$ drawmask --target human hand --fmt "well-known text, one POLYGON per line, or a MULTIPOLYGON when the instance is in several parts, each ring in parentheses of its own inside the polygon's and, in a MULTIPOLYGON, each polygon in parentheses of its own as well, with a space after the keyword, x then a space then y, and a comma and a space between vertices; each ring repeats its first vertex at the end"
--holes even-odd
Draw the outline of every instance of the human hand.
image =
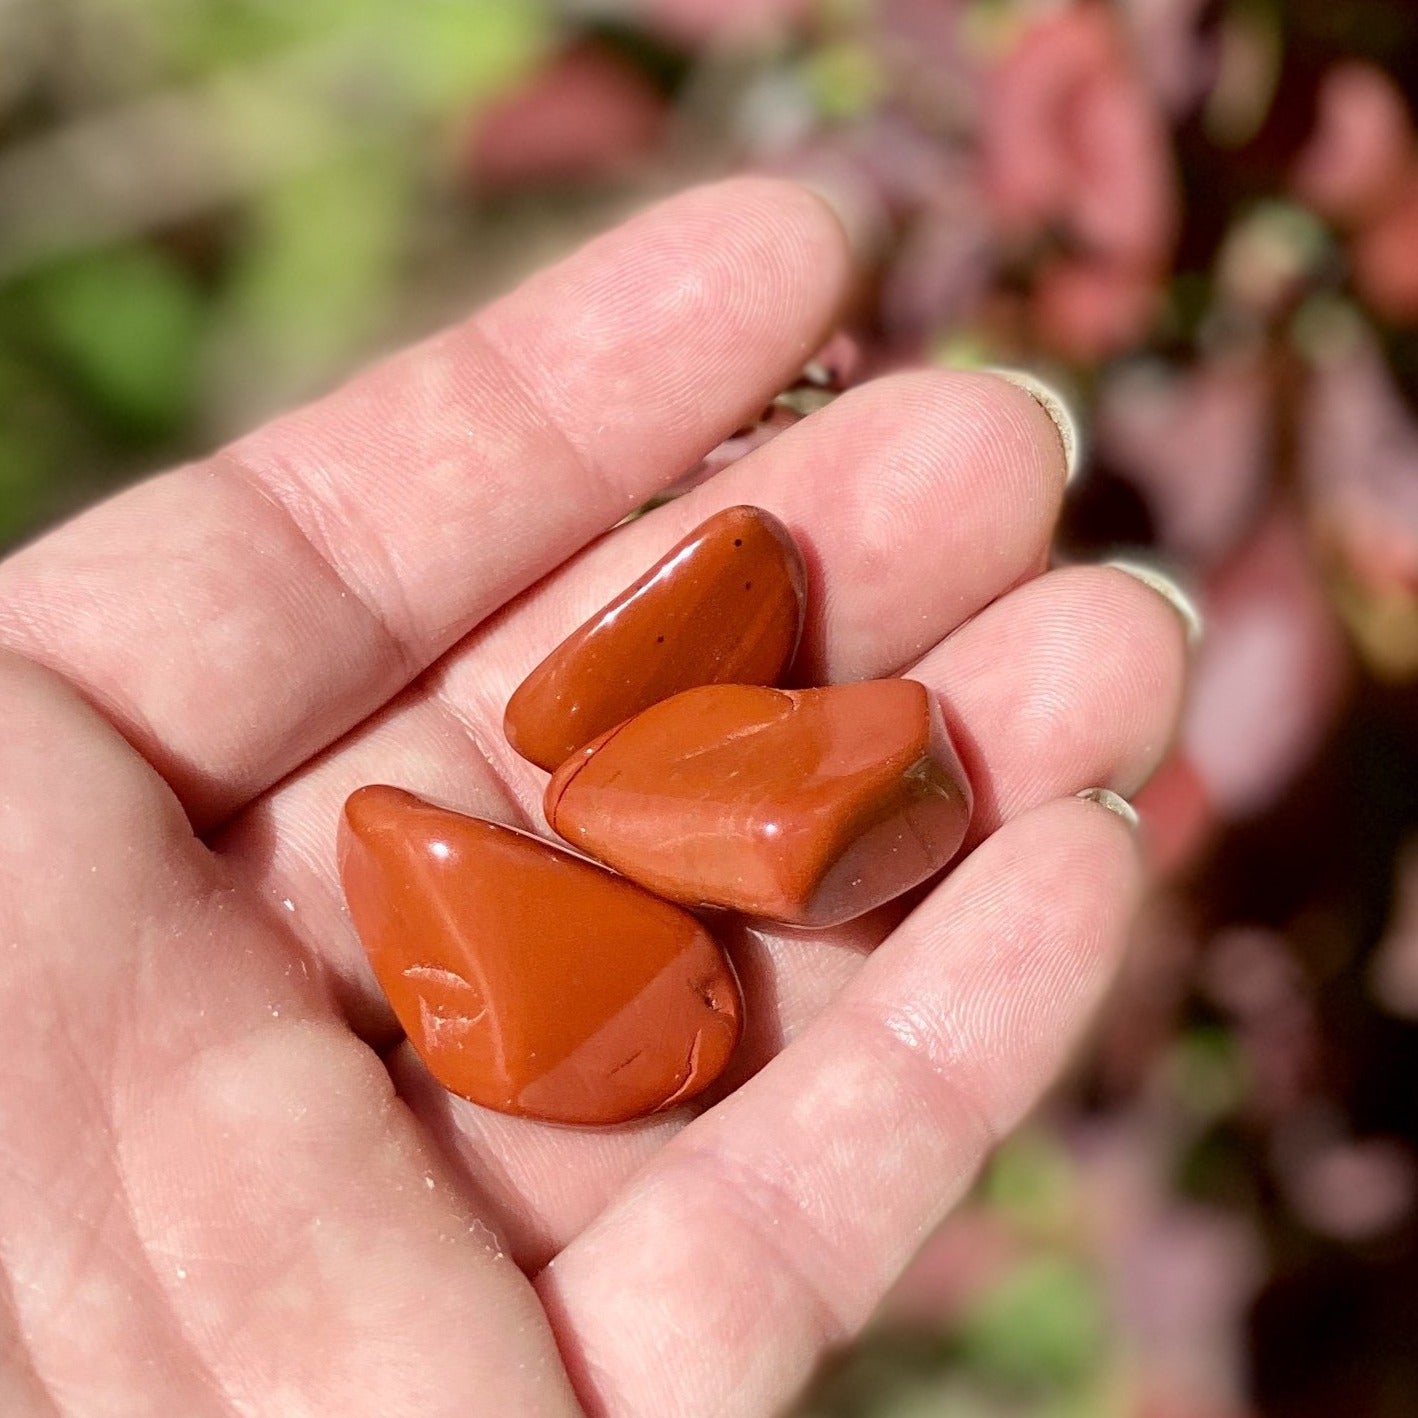
POLYGON ((825 1349, 851 1333, 1060 1065, 1108 980, 1139 888, 1134 838, 1121 818, 1073 794, 1095 784, 1132 792, 1156 765, 1173 731, 1186 655, 1182 623, 1151 589, 1112 568, 1044 569, 1066 472, 1057 430, 1027 392, 987 374, 903 373, 853 390, 678 501, 593 540, 703 455, 789 381, 831 328, 848 276, 844 236, 817 198, 785 184, 746 179, 687 194, 633 221, 458 327, 212 457, 115 497, 0 566, 0 997, 11 1025, 0 1111, 5 1413, 496 1414, 763 1414, 789 1400, 825 1349), (776 512, 806 548, 810 578, 804 668, 816 683, 910 672, 939 693, 976 789, 972 852, 903 920, 901 908, 822 934, 745 926, 728 942, 745 984, 749 1032, 720 1100, 612 1130, 576 1131, 488 1113, 433 1086, 398 1035, 342 909, 333 844, 342 799, 358 784, 387 781, 480 816, 536 823, 542 776, 514 756, 499 729, 507 695, 552 645, 712 511, 742 501, 776 512))

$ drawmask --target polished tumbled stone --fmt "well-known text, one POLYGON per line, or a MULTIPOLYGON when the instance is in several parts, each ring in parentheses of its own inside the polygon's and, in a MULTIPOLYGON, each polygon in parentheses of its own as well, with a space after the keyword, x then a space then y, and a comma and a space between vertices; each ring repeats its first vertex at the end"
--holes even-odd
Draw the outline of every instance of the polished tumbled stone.
POLYGON ((971 790, 933 696, 917 681, 893 679, 798 691, 736 685, 698 687, 655 705, 591 743, 557 770, 545 791, 546 820, 564 840, 660 895, 690 905, 725 907, 787 923, 815 927, 840 924, 916 886, 953 858, 965 836, 971 810, 971 790))
POLYGON ((762 509, 738 505, 703 522, 630 587, 589 619, 533 670, 508 702, 503 727, 516 752, 550 772, 595 737, 658 701, 694 686, 718 683, 774 684, 793 659, 803 625, 805 578, 801 555, 783 524, 762 509))
POLYGON ((340 873, 352 918, 380 983, 412 1045, 433 1076, 450 1091, 498 1111, 563 1123, 602 1124, 625 1121, 686 1102, 710 1084, 725 1067, 739 1037, 742 1011, 738 984, 728 960, 701 923, 688 913, 595 865, 527 834, 429 804, 396 788, 370 785, 355 792, 344 807, 339 842, 340 873))

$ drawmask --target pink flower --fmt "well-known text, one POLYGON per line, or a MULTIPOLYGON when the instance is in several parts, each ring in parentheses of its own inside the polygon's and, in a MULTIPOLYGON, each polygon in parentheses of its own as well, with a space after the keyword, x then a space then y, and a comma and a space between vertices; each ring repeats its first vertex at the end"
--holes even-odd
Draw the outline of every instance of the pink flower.
POLYGON ((1096 360, 1134 344, 1151 324, 1179 223, 1168 133, 1156 100, 1140 76, 1113 11, 1092 0, 1085 0, 1032 24, 989 77, 984 92, 982 135, 983 186, 1000 230, 1024 248, 1043 237, 1058 242, 1064 253, 1048 260, 1038 275, 1034 324, 1043 343, 1072 359, 1096 360))
POLYGON ((1151 89, 1156 93, 1169 112, 1180 115, 1192 110, 1215 82, 1219 61, 1215 19, 1209 0, 1118 0, 1120 10, 1133 39, 1137 58, 1151 89))
POLYGON ((1215 829, 1216 819, 1203 779, 1183 753, 1174 751, 1132 801, 1142 820, 1144 843, 1150 868, 1157 877, 1167 877, 1183 871, 1194 862, 1205 848, 1215 829))
POLYGON ((1085 260, 1061 256, 1047 263, 1036 278, 1033 306, 1034 331, 1044 345, 1066 358, 1082 362, 1097 362, 1135 345, 1145 336, 1157 313, 1162 292, 1156 274, 1110 260, 1085 260))
POLYGON ((1066 241, 1091 255, 1154 274, 1167 264, 1177 225, 1177 203, 1167 131, 1156 103, 1137 71, 1111 10, 1087 0, 1031 25, 986 84, 982 138, 986 190, 1002 228, 1018 235, 1060 230, 1066 241))
POLYGON ((1096 442, 1107 461, 1144 495, 1164 548, 1187 565, 1209 567, 1221 561, 1250 529, 1261 509, 1271 474, 1272 415, 1265 371, 1255 358, 1217 359, 1180 372, 1158 364, 1134 362, 1103 379, 1097 415, 1096 442))
POLYGON ((1297 161, 1291 179, 1296 193, 1323 216, 1347 224, 1361 223, 1390 205, 1414 159, 1414 138, 1406 104, 1393 79, 1372 65, 1352 61, 1333 66, 1321 82, 1315 131, 1297 161))
POLYGON ((1351 251, 1356 286, 1369 305, 1380 314, 1395 322, 1406 323, 1418 322, 1418 224, 1418 166, 1406 178, 1396 202, 1376 221, 1356 236, 1351 251))
POLYGON ((694 45, 720 40, 756 37, 802 23, 812 9, 812 0, 640 0, 635 8, 645 23, 678 41, 694 45))
POLYGON ((1197 659, 1191 695, 1182 730, 1181 749, 1205 786, 1207 798, 1224 821, 1244 819, 1268 809, 1314 758, 1341 707, 1351 673, 1344 638, 1297 525, 1277 512, 1208 584, 1205 600, 1206 632, 1197 659))
POLYGON ((468 161, 474 181, 480 188, 515 188, 533 185, 595 181, 622 176, 659 147, 665 127, 666 105, 661 95, 633 67, 601 48, 586 44, 564 52, 522 87, 491 106, 476 121, 468 161))
POLYGON ((1355 285, 1365 300, 1378 314, 1396 322, 1418 322, 1418 264, 1412 257, 1418 246, 1418 146, 1407 104, 1393 80, 1372 65, 1352 61, 1333 67, 1321 83, 1316 130, 1297 161, 1291 180, 1296 191, 1320 213, 1350 230, 1355 285))

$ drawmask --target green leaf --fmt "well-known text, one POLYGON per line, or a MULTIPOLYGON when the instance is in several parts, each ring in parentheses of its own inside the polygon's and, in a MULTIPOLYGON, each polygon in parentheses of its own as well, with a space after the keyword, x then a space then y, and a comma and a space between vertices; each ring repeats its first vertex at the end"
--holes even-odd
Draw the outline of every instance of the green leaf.
POLYGON ((0 551, 21 537, 33 524, 39 514, 48 466, 40 450, 18 429, 8 424, 0 424, 0 551))
POLYGON ((384 316, 402 250, 411 186, 399 157, 384 148, 349 154, 268 190, 255 204, 247 241, 235 267, 223 310, 223 339, 252 373, 250 377, 279 395, 288 388, 306 386, 339 365, 377 330, 384 316))
POLYGON ((426 112, 439 112, 495 93, 520 79, 547 50, 552 29, 545 4, 535 0, 520 0, 512 5, 503 0, 421 0, 416 4, 395 6, 389 13, 383 31, 387 44, 382 57, 398 72, 415 103, 426 112))
POLYGON ((1244 1054, 1233 1035, 1226 1029, 1213 1026, 1199 1026, 1191 1029, 1172 1046, 1166 1061, 1166 1074, 1173 1093, 1193 1115, 1207 1121, 1214 1121, 1235 1111, 1245 1099, 1248 1083, 1244 1054))
POLYGON ((318 42, 347 31, 388 8, 396 0, 122 0, 131 9, 147 10, 152 41, 160 48, 168 72, 177 78, 198 76, 263 59, 307 43, 318 42))
POLYGON ((137 245, 88 255, 52 267, 29 280, 19 296, 27 317, 27 336, 98 413, 127 436, 148 440, 170 434, 188 414, 193 403, 197 349, 203 325, 200 296, 189 276, 173 262, 150 248, 137 245))
POLYGON ((885 94, 887 85, 880 65, 866 44, 845 41, 820 47, 804 62, 803 70, 805 86, 819 112, 828 119, 843 121, 856 117, 872 109, 885 94))
POLYGON ((1018 1133, 998 1149, 982 1182, 981 1195, 986 1204, 1007 1217, 1021 1230, 1040 1237, 1067 1234, 1073 1225, 1079 1197, 1075 1168, 1063 1148, 1042 1130, 1030 1130, 1018 1133))
POLYGON ((972 1366, 999 1379, 1023 1386, 1061 1385, 1072 1388, 1090 1381, 1106 1358, 1106 1323, 1099 1283, 1086 1267, 1066 1257, 1046 1256, 1020 1265, 982 1296, 961 1327, 962 1350, 972 1366))
MULTIPOLYGON (((36 367, 0 330, 0 431, 0 552, 31 532, 52 513, 64 497, 66 478, 71 478, 79 456, 74 433, 83 420, 82 411, 74 409, 50 373, 36 367)), ((0 328, 7 324, 15 311, 12 302, 0 300, 0 328)))

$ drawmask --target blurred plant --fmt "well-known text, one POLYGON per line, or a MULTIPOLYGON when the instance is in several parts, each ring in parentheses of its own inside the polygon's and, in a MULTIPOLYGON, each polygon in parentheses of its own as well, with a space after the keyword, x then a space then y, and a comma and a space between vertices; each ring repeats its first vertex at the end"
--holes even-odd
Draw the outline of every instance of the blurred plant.
POLYGON ((419 234, 435 213, 460 207, 457 144, 472 112, 529 71, 552 40, 552 20, 538 0, 435 0, 409 8, 384 0, 276 4, 266 0, 12 0, 0 10, 0 368, 14 371, 0 458, 0 534, 11 539, 104 480, 316 389, 388 332, 419 234))

